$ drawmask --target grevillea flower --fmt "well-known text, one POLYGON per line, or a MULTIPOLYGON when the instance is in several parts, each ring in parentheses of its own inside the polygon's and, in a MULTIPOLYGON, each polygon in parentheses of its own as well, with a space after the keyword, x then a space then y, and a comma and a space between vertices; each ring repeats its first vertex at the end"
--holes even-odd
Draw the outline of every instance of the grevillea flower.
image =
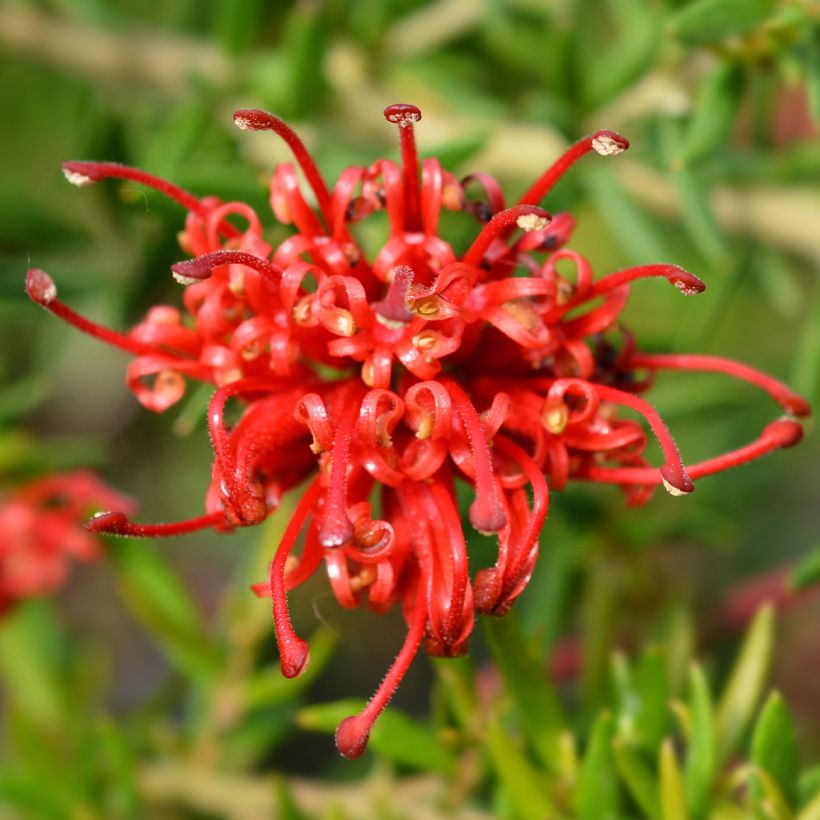
POLYGON ((6 496, 0 493, 0 614, 4 613, 21 599, 49 594, 55 591, 64 583, 70 558, 89 561, 100 556, 99 539, 82 527, 82 523, 94 509, 114 508, 126 512, 133 508, 132 502, 109 489, 93 474, 87 471, 50 475, 27 484, 6 496))
POLYGON ((419 160, 413 130, 422 113, 413 105, 390 105, 384 116, 399 129, 401 164, 386 159, 344 170, 331 191, 298 136, 276 116, 257 110, 238 111, 234 122, 243 130, 275 132, 288 144, 309 188, 303 193, 295 164, 282 164, 272 173, 270 203, 277 221, 295 226, 293 235, 275 248, 266 243, 259 218, 247 204, 194 195, 146 173, 115 164, 70 161, 63 166, 68 181, 83 187, 107 178, 134 180, 170 196, 188 211, 180 245, 191 258, 173 265, 184 308, 157 306, 127 334, 105 329, 78 315, 58 299, 54 282, 41 270, 28 271, 28 291, 33 300, 78 328, 133 354, 127 382, 144 406, 161 412, 180 399, 190 378, 215 384, 207 417, 216 457, 204 515, 181 523, 143 525, 111 512, 91 521, 92 531, 141 536, 172 535, 207 527, 223 530, 260 523, 277 507, 284 492, 306 483, 265 582, 256 586, 257 594, 271 596, 282 671, 288 677, 300 674, 309 660, 308 645, 292 628, 286 596, 324 564, 334 595, 344 608, 365 604, 377 613, 400 603, 409 627, 405 643, 366 709, 342 722, 336 736, 339 751, 351 758, 363 753, 370 730, 421 645, 434 656, 464 653, 476 613, 505 614, 530 579, 548 506, 548 489, 562 489, 570 479, 616 484, 632 505, 646 502, 661 483, 675 496, 693 491, 693 480, 797 443, 808 404, 778 381, 733 361, 709 356, 643 354, 618 320, 634 280, 665 279, 686 295, 699 294, 705 284, 674 264, 631 267, 596 279, 586 258, 567 248, 575 223, 569 213, 550 214, 540 206, 556 182, 579 159, 591 151, 607 158, 627 149, 627 139, 603 130, 574 144, 510 207, 495 179, 480 172, 459 180, 432 158, 419 160), (685 468, 671 434, 643 395, 658 372, 668 370, 711 371, 750 383, 767 393, 788 415, 767 425, 756 442, 685 468), (455 481, 470 485, 469 525, 497 538, 498 560, 471 576, 455 481), (478 224, 473 242, 460 254, 437 232, 442 207, 478 224), (390 234, 371 260, 356 240, 356 223, 384 210, 390 234), (649 433, 659 442, 664 462, 654 467, 643 457, 649 433), (241 400, 243 413, 232 427, 225 422, 226 403, 241 400))

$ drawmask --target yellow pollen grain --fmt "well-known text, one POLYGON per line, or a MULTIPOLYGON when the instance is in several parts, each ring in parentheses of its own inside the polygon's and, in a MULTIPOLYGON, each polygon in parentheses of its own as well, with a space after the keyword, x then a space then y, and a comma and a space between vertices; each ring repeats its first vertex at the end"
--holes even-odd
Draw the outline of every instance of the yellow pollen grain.
POLYGON ((542 414, 542 421, 546 429, 551 433, 555 435, 560 435, 565 429, 569 420, 569 412, 567 407, 562 403, 545 408, 542 414))
POLYGON ((413 312, 424 317, 432 317, 436 315, 440 312, 440 307, 437 299, 433 298, 429 298, 427 299, 419 300, 412 308, 413 312))
POLYGON ((419 349, 424 350, 428 350, 434 347, 436 343, 436 337, 429 333, 420 333, 412 338, 412 344, 419 349))
POLYGON ((351 314, 346 311, 340 311, 334 321, 334 328, 339 335, 348 336, 353 336, 356 332, 356 325, 351 314))

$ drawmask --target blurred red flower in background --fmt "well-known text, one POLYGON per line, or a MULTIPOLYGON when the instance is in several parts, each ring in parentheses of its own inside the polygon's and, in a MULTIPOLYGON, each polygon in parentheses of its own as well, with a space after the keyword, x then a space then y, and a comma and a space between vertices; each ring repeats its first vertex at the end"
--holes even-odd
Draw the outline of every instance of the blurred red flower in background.
POLYGON ((80 329, 133 354, 127 381, 141 403, 160 413, 182 397, 188 377, 216 385, 207 416, 216 458, 204 516, 176 524, 138 525, 121 513, 100 514, 88 526, 96 532, 144 536, 174 535, 208 526, 223 530, 260 523, 277 507, 284 492, 309 480, 259 593, 271 596, 283 674, 297 676, 308 662, 308 644, 293 632, 285 594, 311 576, 323 562, 336 598, 345 607, 367 606, 380 613, 401 602, 409 627, 405 644, 365 711, 341 723, 337 746, 349 758, 362 753, 370 730, 422 643, 429 654, 451 656, 464 652, 476 612, 498 615, 506 612, 531 578, 550 489, 562 489, 570 479, 617 484, 631 505, 645 503, 660 483, 676 496, 693 491, 692 480, 797 443, 803 430, 791 416, 808 414, 808 404, 778 381, 745 366, 719 357, 642 354, 618 320, 635 279, 664 278, 685 294, 700 293, 705 284, 674 264, 641 265, 595 279, 587 259, 566 247, 575 225, 569 213, 549 214, 538 206, 566 170, 587 152, 616 156, 629 146, 624 137, 605 130, 577 142, 509 208, 496 180, 480 172, 459 181, 433 158, 418 160, 413 130, 421 112, 413 105, 391 105, 384 116, 399 127, 402 164, 386 160, 344 170, 331 193, 297 134, 275 116, 257 110, 237 111, 234 122, 244 130, 273 130, 288 143, 317 204, 307 204, 294 165, 279 165, 272 176, 270 202, 276 218, 297 230, 275 249, 265 242, 258 216, 244 203, 202 199, 141 171, 110 163, 70 162, 63 167, 69 181, 81 187, 108 178, 135 180, 165 193, 189 210, 180 245, 194 258, 172 266, 175 278, 184 285, 184 312, 162 305, 126 334, 99 327, 59 301, 53 280, 37 268, 29 271, 27 286, 32 299, 80 329), (654 408, 641 397, 660 370, 716 371, 753 384, 769 394, 789 415, 768 425, 757 440, 737 450, 685 468, 674 441, 654 408), (467 518, 477 531, 498 536, 498 561, 471 577, 455 478, 472 488, 467 518), (469 248, 458 254, 438 233, 441 208, 463 213, 481 225, 469 248), (356 223, 379 211, 386 212, 389 236, 371 262, 356 242, 356 223), (653 468, 643 456, 648 439, 644 424, 620 416, 620 407, 641 416, 660 446, 664 464, 653 468), (238 396, 245 408, 233 427, 225 423, 225 405, 238 396), (293 553, 304 531, 301 555, 293 553))
POLYGON ((127 513, 134 508, 131 501, 109 489, 90 471, 77 471, 50 475, 31 482, 7 495, 0 494, 0 615, 22 599, 49 594, 60 588, 66 579, 70 558, 89 561, 100 557, 99 539, 81 526, 94 509, 116 509, 127 513))

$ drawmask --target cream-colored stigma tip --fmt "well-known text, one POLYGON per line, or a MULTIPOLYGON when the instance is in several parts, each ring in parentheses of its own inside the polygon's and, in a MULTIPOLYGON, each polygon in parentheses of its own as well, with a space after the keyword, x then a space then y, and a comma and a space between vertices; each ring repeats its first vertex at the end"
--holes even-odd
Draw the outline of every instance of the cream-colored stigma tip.
POLYGON ((235 126, 242 130, 251 130, 252 124, 250 118, 242 116, 234 116, 234 122, 235 126))
POLYGON ((94 184, 94 179, 78 172, 67 169, 63 169, 63 173, 67 181, 71 184, 77 187, 86 187, 94 184))
POLYGON ((172 275, 175 280, 180 284, 184 286, 193 285, 203 280, 197 278, 185 276, 176 272, 172 271, 172 275))
POLYGON ((548 225, 549 221, 546 217, 540 216, 536 214, 525 214, 518 217, 516 223, 518 227, 527 232, 544 229, 548 225))
POLYGON ((623 153, 625 149, 624 145, 620 143, 612 137, 608 135, 599 135, 594 138, 591 144, 593 149, 600 155, 605 157, 617 155, 623 153))
POLYGON ((662 477, 663 486, 669 494, 675 497, 679 497, 683 496, 688 495, 688 493, 673 485, 669 483, 666 479, 662 477))
POLYGON ((26 286, 28 291, 32 299, 43 305, 48 305, 57 298, 58 293, 56 285, 51 277, 46 273, 39 269, 33 268, 27 273, 26 286))

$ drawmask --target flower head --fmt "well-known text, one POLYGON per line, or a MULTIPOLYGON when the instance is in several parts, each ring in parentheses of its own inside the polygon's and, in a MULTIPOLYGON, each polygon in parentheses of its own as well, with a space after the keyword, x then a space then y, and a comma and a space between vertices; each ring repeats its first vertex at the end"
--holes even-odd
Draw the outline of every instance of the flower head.
POLYGON ((27 484, 6 497, 0 496, 0 613, 5 612, 21 599, 53 593, 63 584, 68 570, 69 558, 91 561, 99 556, 98 539, 82 527, 81 523, 93 509, 117 508, 126 512, 133 509, 132 502, 109 489, 94 475, 86 470, 68 473, 50 475, 27 484))
POLYGON ((459 180, 432 158, 418 160, 414 129, 422 114, 414 105, 385 108, 385 118, 398 128, 402 164, 385 159, 344 170, 331 191, 298 136, 281 119, 260 110, 239 110, 233 119, 242 130, 273 130, 289 145, 310 189, 303 193, 294 164, 279 165, 271 176, 270 205, 279 222, 294 225, 294 234, 274 249, 264 241, 259 217, 246 204, 201 198, 143 172, 110 163, 72 162, 63 166, 69 181, 83 186, 109 177, 139 181, 179 201, 188 213, 180 244, 191 258, 173 265, 173 276, 184 285, 183 310, 160 305, 126 334, 101 328, 60 302, 53 281, 40 270, 29 271, 28 290, 34 300, 78 328, 133 354, 127 381, 144 406, 161 412, 180 399, 190 378, 215 385, 207 417, 216 457, 204 515, 186 522, 142 526, 117 513, 92 519, 89 529, 124 535, 170 535, 210 526, 223 530, 260 523, 277 506, 284 492, 308 481, 258 594, 271 596, 283 674, 297 676, 309 661, 308 645, 292 628, 285 596, 324 564, 334 595, 343 607, 367 606, 378 613, 400 603, 409 627, 404 646, 364 712, 341 723, 336 744, 348 758, 363 752, 372 723, 387 703, 420 646, 434 656, 464 653, 476 611, 497 616, 507 611, 530 579, 548 506, 548 489, 562 489, 570 479, 617 484, 631 505, 645 503, 660 484, 676 496, 692 492, 695 479, 797 442, 802 428, 790 416, 808 414, 808 404, 778 381, 737 363, 716 357, 642 354, 619 321, 633 281, 663 278, 687 296, 704 291, 702 280, 671 263, 633 267, 596 278, 587 259, 567 247, 575 224, 569 213, 551 214, 539 206, 559 178, 586 153, 612 157, 627 149, 627 139, 607 130, 576 142, 509 208, 496 180, 480 172, 459 180), (736 451, 685 468, 672 436, 644 395, 658 372, 677 369, 719 372, 757 385, 789 414, 768 426, 757 441, 736 451), (469 525, 498 539, 498 560, 471 578, 455 480, 470 485, 469 525), (437 232, 441 208, 462 212, 477 223, 472 243, 459 255, 437 232), (356 223, 385 211, 390 233, 371 260, 356 242, 356 223), (653 467, 643 456, 650 433, 660 445, 664 463, 653 467), (238 398, 245 406, 234 426, 225 423, 225 406, 238 398), (643 418, 643 424, 621 415, 623 408, 643 418))

